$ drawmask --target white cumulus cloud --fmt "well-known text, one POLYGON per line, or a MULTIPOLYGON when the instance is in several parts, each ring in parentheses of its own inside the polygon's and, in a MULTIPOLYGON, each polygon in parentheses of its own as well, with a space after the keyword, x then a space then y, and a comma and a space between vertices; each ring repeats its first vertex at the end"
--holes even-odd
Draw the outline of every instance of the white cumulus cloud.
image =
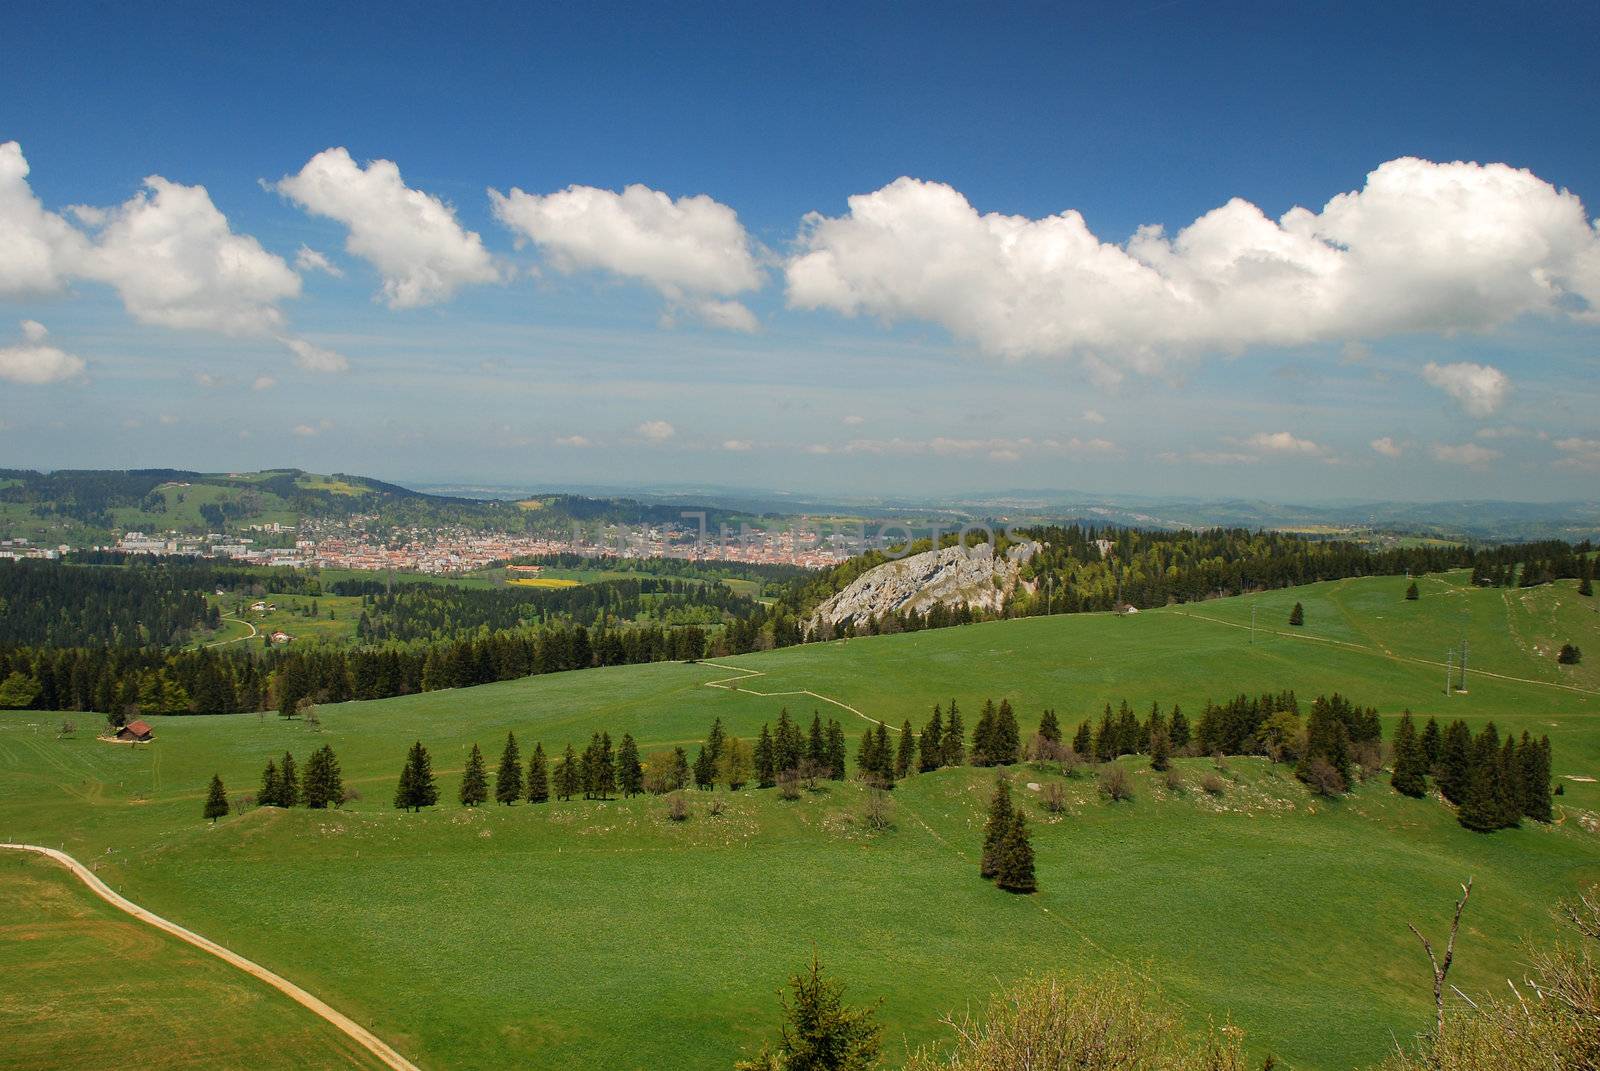
POLYGON ((329 260, 326 255, 302 243, 297 252, 295 262, 296 269, 304 273, 319 271, 336 278, 342 278, 344 274, 343 270, 329 260))
POLYGON ((636 183, 619 192, 579 185, 545 195, 531 194, 516 188, 505 194, 489 190, 495 216, 519 237, 538 246, 552 266, 561 271, 600 270, 650 285, 667 300, 670 312, 683 311, 719 328, 753 332, 759 325, 753 313, 732 296, 761 288, 764 278, 753 244, 733 209, 705 195, 673 197, 636 183))
POLYGON ((798 250, 786 265, 787 300, 792 307, 936 323, 987 352, 1009 358, 1077 356, 1110 378, 1130 369, 1150 374, 1194 352, 1379 337, 1390 333, 1490 328, 1525 313, 1600 306, 1600 236, 1577 197, 1527 172, 1500 164, 1440 163, 1404 157, 1378 166, 1361 189, 1336 196, 1318 212, 1296 207, 1275 221, 1247 201, 1233 199, 1170 236, 1158 225, 1142 227, 1125 245, 1100 240, 1075 210, 1040 219, 978 212, 959 191, 941 183, 902 178, 874 192, 852 196, 844 216, 808 215, 797 238, 798 250))
POLYGON ((395 162, 375 159, 362 169, 343 147, 329 148, 311 158, 298 174, 282 178, 272 187, 312 214, 334 219, 348 227, 347 251, 370 262, 383 279, 383 300, 393 309, 415 308, 447 300, 464 285, 499 281, 503 274, 484 247, 479 235, 462 227, 452 208, 440 199, 406 185, 395 162))
POLYGON ((28 164, 16 142, 0 143, 0 297, 59 291, 75 278, 110 284, 136 321, 170 327, 247 334, 270 330, 282 321, 278 302, 299 295, 300 279, 281 258, 264 250, 254 238, 234 232, 203 186, 185 186, 155 175, 145 178, 141 192, 114 208, 74 207, 71 213, 82 227, 44 209, 27 184, 28 164))
POLYGON ((745 452, 751 450, 753 446, 752 442, 748 440, 734 439, 728 439, 723 442, 722 446, 724 450, 731 452, 745 452))
POLYGON ((1272 433, 1258 433, 1245 440, 1244 444, 1266 453, 1295 455, 1318 454, 1322 453, 1322 447, 1311 441, 1298 438, 1286 430, 1272 433))
POLYGON ((349 366, 347 359, 339 353, 316 345, 302 338, 288 337, 280 337, 280 341, 293 353, 295 364, 306 371, 321 373, 340 373, 348 370, 349 366))
POLYGON ((24 340, 22 344, 0 347, 0 378, 21 384, 39 385, 73 379, 82 375, 86 366, 84 360, 45 342, 48 332, 42 324, 32 320, 23 320, 21 324, 24 340))
POLYGON ((1600 469, 1600 439, 1576 437, 1568 437, 1556 440, 1551 444, 1564 455, 1554 463, 1559 467, 1583 469, 1600 469))
POLYGON ((152 175, 138 194, 116 208, 90 214, 99 231, 85 259, 82 274, 115 287, 128 312, 139 322, 178 328, 216 331, 228 334, 260 333, 277 327, 283 319, 277 303, 300 294, 300 277, 279 257, 264 250, 253 237, 233 233, 226 216, 216 208, 204 186, 186 186, 152 175))
POLYGON ((675 435, 676 430, 672 424, 664 420, 652 420, 641 423, 635 430, 637 434, 649 441, 659 443, 667 441, 675 435))
POLYGON ((1435 444, 1429 450, 1436 461, 1474 467, 1481 467, 1502 456, 1500 451, 1484 447, 1475 443, 1455 444, 1435 444))
POLYGON ((271 376, 261 375, 256 378, 252 384, 252 390, 257 391, 264 391, 270 389, 277 385, 277 380, 271 376))
POLYGON ((554 441, 558 445, 574 448, 586 448, 593 445, 590 439, 580 434, 574 434, 563 437, 559 437, 554 441))
POLYGON ((1422 376, 1430 384, 1442 390, 1457 402, 1467 414, 1477 417, 1491 416, 1502 404, 1511 387, 1509 377, 1493 366, 1462 362, 1441 365, 1430 361, 1423 369, 1422 376))
POLYGON ((0 143, 0 297, 18 297, 56 292, 64 288, 71 276, 79 271, 87 243, 81 232, 59 215, 45 210, 26 181, 31 169, 17 141, 0 143))
POLYGON ((1369 445, 1376 452, 1385 457, 1393 459, 1403 455, 1403 447, 1395 442, 1392 437, 1386 436, 1372 440, 1369 445))

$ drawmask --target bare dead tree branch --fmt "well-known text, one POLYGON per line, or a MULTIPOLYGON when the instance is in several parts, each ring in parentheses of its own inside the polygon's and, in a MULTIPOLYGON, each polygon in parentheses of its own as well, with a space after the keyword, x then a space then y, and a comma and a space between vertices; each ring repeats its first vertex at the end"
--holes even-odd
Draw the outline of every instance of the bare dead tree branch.
POLYGON ((1453 961, 1454 949, 1464 908, 1470 896, 1474 879, 1470 878, 1463 886, 1463 894, 1456 906, 1443 959, 1437 958, 1432 945, 1416 926, 1408 923, 1408 927, 1421 943, 1430 961, 1434 976, 1433 989, 1436 1011, 1436 1037, 1442 1035, 1444 1012, 1443 996, 1448 972, 1453 961))

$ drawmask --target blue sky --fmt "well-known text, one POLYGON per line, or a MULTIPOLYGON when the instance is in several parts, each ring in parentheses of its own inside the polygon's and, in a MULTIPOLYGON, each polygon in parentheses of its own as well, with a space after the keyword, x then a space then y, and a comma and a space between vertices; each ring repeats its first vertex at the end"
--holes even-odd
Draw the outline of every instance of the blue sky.
POLYGON ((523 5, 366 9, 13 5, 0 15, 0 144, 0 237, 0 464, 47 468, 164 465, 214 470, 289 465, 410 480, 524 484, 690 482, 861 493, 1029 487, 1288 498, 1593 497, 1599 469, 1600 146, 1589 131, 1600 84, 1591 55, 1600 17, 1590 5, 1211 5, 1160 2, 1115 12, 1057 6, 734 7, 599 13, 523 5))

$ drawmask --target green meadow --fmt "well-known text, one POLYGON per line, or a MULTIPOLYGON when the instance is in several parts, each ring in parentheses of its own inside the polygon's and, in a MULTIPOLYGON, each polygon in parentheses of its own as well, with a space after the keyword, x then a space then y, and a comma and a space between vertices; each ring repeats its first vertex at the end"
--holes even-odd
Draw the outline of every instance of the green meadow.
MULTIPOLYGON (((1600 876, 1600 784, 1600 677, 1595 664, 1558 668, 1553 651, 1572 641, 1600 660, 1600 618, 1569 582, 1528 591, 1476 590, 1454 575, 1422 579, 1420 601, 1404 601, 1404 578, 1352 580, 1131 615, 1064 615, 806 646, 704 664, 658 664, 552 675, 474 688, 321 708, 320 729, 270 716, 154 718, 157 741, 139 748, 55 736, 59 716, 0 714, 0 839, 65 847, 125 895, 279 972, 364 1023, 424 1068, 726 1068, 775 1024, 777 988, 815 949, 857 1000, 881 1000, 888 1064, 941 1034, 938 1017, 979 1004, 995 986, 1030 972, 1132 968, 1163 988, 1197 1023, 1232 1021, 1255 1054, 1314 1071, 1366 1066, 1431 1020, 1430 974, 1407 921, 1439 935, 1462 880, 1476 879, 1451 980, 1469 995, 1517 976, 1525 942, 1557 933, 1550 906, 1600 876), (1133 803, 1101 803, 1091 779, 1029 768, 1012 771, 1032 827, 1041 891, 1023 899, 998 892, 975 875, 981 825, 993 773, 965 768, 912 777, 893 792, 893 829, 869 832, 858 786, 838 783, 789 803, 763 791, 690 795, 690 819, 672 823, 660 798, 464 810, 452 802, 467 749, 479 742, 493 767, 507 730, 554 753, 599 729, 635 735, 644 751, 697 744, 714 718, 749 740, 780 710, 839 716, 853 745, 868 722, 811 691, 898 726, 956 698, 971 728, 983 698, 1011 698, 1027 732, 1050 705, 1068 729, 1109 702, 1180 704, 1193 718, 1206 699, 1289 687, 1308 699, 1337 689, 1394 717, 1402 710, 1552 736, 1559 822, 1484 836, 1463 831, 1440 801, 1399 798, 1381 777, 1330 804, 1263 760, 1228 759, 1220 797, 1199 790, 1211 759, 1179 760, 1186 787, 1175 792, 1132 757, 1133 803), (300 759, 327 742, 363 798, 339 812, 245 810, 209 827, 198 816, 213 771, 236 793, 255 790, 264 763, 290 749, 300 759), (405 748, 417 738, 431 748, 444 804, 418 816, 389 806, 405 748), (1445 694, 1445 652, 1466 638, 1470 652, 1466 693, 1445 694), (1068 792, 1067 813, 1048 815, 1029 786, 1058 779, 1068 792), (1306 607, 1303 629, 1285 624, 1296 600, 1306 607)), ((10 969, 38 952, 8 931, 0 944, 0 1014, 8 1027, 0 1067, 56 1067, 76 1037, 116 1030, 119 1005, 96 996, 113 981, 89 969, 10 969), (43 996, 75 1010, 71 1031, 8 1029, 43 996)), ((180 951, 127 958, 116 985, 255 1008, 210 1023, 238 1064, 280 1066, 280 1030, 326 1050, 299 1065, 349 1065, 338 1038, 291 1008, 272 1026, 270 991, 191 971, 180 951)), ((52 880, 49 868, 0 859, 10 918, 57 936, 51 914, 91 911, 60 888, 42 908, 14 888, 52 880)))

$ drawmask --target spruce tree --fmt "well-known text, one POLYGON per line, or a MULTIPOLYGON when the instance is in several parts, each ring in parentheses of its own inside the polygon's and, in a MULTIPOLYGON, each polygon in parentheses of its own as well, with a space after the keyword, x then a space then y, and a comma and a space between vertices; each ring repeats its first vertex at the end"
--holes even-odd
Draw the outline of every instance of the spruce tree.
POLYGON ((936 703, 933 713, 920 738, 920 768, 924 773, 940 768, 944 763, 944 751, 942 713, 940 708, 936 703))
POLYGON ((459 791, 459 801, 463 806, 474 807, 487 801, 488 795, 487 773, 484 760, 479 746, 474 742, 469 753, 459 791))
POLYGON ((1472 736, 1464 721, 1456 720, 1450 724, 1443 734, 1438 767, 1437 786, 1446 800, 1459 807, 1466 798, 1472 771, 1472 736))
POLYGON ((873 751, 876 762, 874 772, 881 781, 888 785, 892 785, 894 778, 894 753, 889 743, 887 726, 879 722, 874 733, 873 751))
POLYGON ((698 751, 692 767, 693 778, 697 788, 703 790, 713 789, 716 775, 716 767, 715 762, 711 757, 707 746, 702 745, 698 751))
POLYGON ((896 777, 902 779, 912 773, 917 772, 916 753, 916 735, 908 718, 903 724, 898 743, 894 771, 896 777))
POLYGON ((688 786, 691 774, 689 762, 685 750, 679 746, 674 748, 671 770, 669 776, 669 788, 674 791, 681 790, 688 786))
POLYGON ((223 783, 219 775, 214 775, 210 783, 208 795, 203 810, 203 817, 213 824, 220 818, 227 815, 230 810, 230 806, 223 783))
POLYGON ((1300 602, 1296 602, 1291 612, 1288 622, 1290 626, 1303 626, 1304 622, 1304 611, 1303 606, 1300 602))
POLYGON ((1406 590, 1405 595, 1405 599, 1409 601, 1417 601, 1420 597, 1418 586, 1416 582, 1412 581, 1406 590))
POLYGON ((536 746, 530 761, 526 781, 527 800, 531 803, 544 803, 548 801, 550 794, 549 777, 547 765, 547 758, 540 742, 536 742, 536 746))
POLYGON ((706 742, 706 748, 709 753, 710 760, 714 764, 720 759, 726 738, 726 734, 721 719, 715 718, 706 742))
POLYGON ((1524 786, 1523 766, 1514 734, 1508 733, 1501 750, 1499 762, 1500 768, 1500 793, 1498 798, 1502 828, 1514 828, 1520 825, 1526 801, 1524 786))
POLYGON ((847 776, 847 756, 845 739, 842 726, 837 719, 829 719, 826 731, 826 762, 830 778, 837 781, 843 781, 847 776))
POLYGON ((1578 595, 1585 597, 1593 597, 1594 558, 1585 557, 1583 571, 1578 589, 1578 595))
POLYGON ((1011 765, 1018 761, 1021 749, 1020 728, 1013 709, 1008 699, 1002 699, 996 714, 993 731, 991 756, 994 762, 1001 765, 1011 765))
POLYGON ((1013 893, 1028 894, 1036 891, 1034 858, 1024 818, 1020 811, 1012 814, 996 850, 995 882, 1000 889, 1013 893))
POLYGON ((1091 724, 1087 719, 1080 723, 1073 740, 1072 747, 1075 754, 1084 759, 1092 758, 1093 748, 1093 732, 1091 724))
POLYGON ((1002 840, 1010 827, 1010 822, 1014 811, 1008 779, 1002 776, 997 781, 985 826, 983 844, 980 861, 980 875, 987 880, 995 877, 999 863, 998 851, 1002 840))
POLYGON ((1343 784, 1339 791, 1347 791, 1351 783, 1350 737, 1344 721, 1339 718, 1332 704, 1319 698, 1313 705, 1306 724, 1306 744, 1296 768, 1296 777, 1309 784, 1314 782, 1313 769, 1315 761, 1320 758, 1335 770, 1343 784))
POLYGON ((1405 711, 1402 716, 1394 735, 1393 746, 1394 751, 1391 785, 1400 794, 1414 798, 1422 798, 1426 793, 1426 762, 1424 752, 1416 734, 1411 712, 1405 711))
POLYGON ((614 748, 608 732, 602 732, 595 770, 595 787, 598 797, 603 800, 609 798, 616 788, 616 770, 614 748))
POLYGON ((974 729, 972 751, 972 763, 981 768, 996 765, 995 725, 996 713, 992 699, 986 699, 982 707, 974 729))
POLYGON ((1165 720, 1158 715, 1152 719, 1154 724, 1150 730, 1149 751, 1151 768, 1157 772, 1167 770, 1170 765, 1171 744, 1169 732, 1165 720))
POLYGON ((813 763, 815 768, 827 768, 827 747, 825 731, 819 713, 815 711, 808 734, 806 749, 806 756, 813 763))
POLYGON ((300 784, 296 764, 292 754, 285 752, 280 767, 280 775, 279 806, 290 808, 297 806, 300 801, 300 784))
POLYGON ((1038 732, 1039 736, 1055 744, 1059 744, 1062 738, 1062 734, 1056 713, 1052 708, 1046 708, 1042 714, 1038 732))
POLYGON ((569 741, 562 756, 557 760, 553 772, 553 787, 557 800, 569 800, 582 788, 580 771, 578 767, 578 758, 573 746, 569 741))
POLYGON ((1440 760, 1442 747, 1442 735, 1437 719, 1430 717, 1419 738, 1419 744, 1424 761, 1425 769, 1432 774, 1437 768, 1440 760))
POLYGON ((1175 749, 1180 750, 1188 746, 1191 740, 1191 729, 1188 719, 1182 712, 1180 707, 1175 704, 1170 720, 1169 732, 1172 745, 1175 749))
POLYGON ((503 805, 514 805, 522 796, 524 790, 520 752, 513 733, 509 732, 497 772, 495 786, 495 797, 497 802, 503 805))
POLYGON ((336 757, 330 745, 323 745, 308 758, 303 775, 303 799, 306 807, 317 809, 341 805, 343 801, 342 774, 336 757))
POLYGON ((1551 790, 1551 749, 1548 735, 1534 742, 1525 731, 1519 749, 1519 756, 1522 766, 1521 787, 1523 796, 1522 803, 1522 814, 1529 818, 1544 823, 1550 823, 1554 817, 1551 790))
POLYGON ((270 760, 263 773, 260 789, 257 794, 257 805, 262 806, 268 806, 277 807, 281 806, 282 784, 281 775, 274 760, 270 760))
POLYGON ((753 753, 758 788, 769 788, 776 784, 776 759, 772 736, 767 724, 764 722, 753 753))
POLYGON ((399 809, 409 809, 415 812, 426 806, 434 806, 438 801, 438 792, 431 766, 431 758, 423 745, 418 741, 409 749, 395 798, 395 806, 399 809))
POLYGON ((1493 723, 1489 723, 1473 740, 1465 793, 1457 813, 1458 822, 1464 827, 1475 832, 1490 832, 1503 827, 1504 815, 1499 739, 1493 723))
POLYGON ((819 961, 814 957, 809 972, 793 976, 789 983, 792 996, 784 998, 782 1012, 783 1018, 778 1043, 764 1047, 755 1059, 738 1063, 735 1071, 770 1071, 780 1068, 790 1071, 868 1071, 879 1066, 881 1028, 874 1020, 875 1005, 856 1009, 844 1003, 842 985, 823 978, 819 961))
POLYGON ((803 746, 801 734, 793 722, 786 709, 781 709, 772 738, 775 773, 781 773, 798 769, 802 755, 803 746))
POLYGON ((1114 725, 1111 705, 1107 702, 1100 722, 1095 733, 1093 748, 1094 759, 1098 762, 1106 762, 1116 757, 1118 753, 1117 732, 1114 725))
POLYGON ((955 699, 951 699, 943 736, 944 752, 944 766, 958 767, 966 763, 965 729, 955 699))
MULTIPOLYGON (((631 734, 625 733, 618 749, 617 758, 618 771, 617 778, 619 787, 625 797, 637 796, 644 791, 644 776, 638 746, 631 734)), ((718 750, 723 751, 726 747, 726 737, 718 737, 718 750)), ((715 738, 721 730, 719 718, 712 733, 715 738)))

